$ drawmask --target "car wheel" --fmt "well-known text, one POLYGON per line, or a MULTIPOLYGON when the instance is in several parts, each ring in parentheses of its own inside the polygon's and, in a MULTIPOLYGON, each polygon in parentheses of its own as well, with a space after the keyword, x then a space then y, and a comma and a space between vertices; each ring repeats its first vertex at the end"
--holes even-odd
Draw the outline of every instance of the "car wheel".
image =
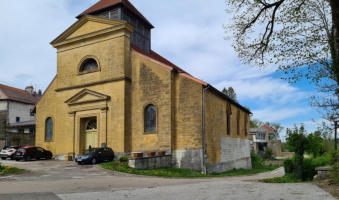
POLYGON ((0 158, 3 160, 6 160, 6 158, 4 157, 0 158))
POLYGON ((15 158, 13 154, 10 158, 12 160, 16 159, 15 158))
POLYGON ((31 160, 31 157, 29 156, 25 157, 24 159, 26 162, 31 160))
POLYGON ((94 157, 92 160, 92 164, 94 165, 98 162, 97 161, 94 157))

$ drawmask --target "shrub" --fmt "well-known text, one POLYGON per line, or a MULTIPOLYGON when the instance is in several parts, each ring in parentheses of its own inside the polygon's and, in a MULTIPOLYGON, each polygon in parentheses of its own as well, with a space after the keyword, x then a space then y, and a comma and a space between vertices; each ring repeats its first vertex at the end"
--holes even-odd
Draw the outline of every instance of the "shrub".
POLYGON ((266 159, 271 159, 273 157, 273 153, 272 149, 268 148, 266 148, 264 156, 266 159))
POLYGON ((289 159, 285 160, 284 163, 285 173, 290 174, 294 173, 295 169, 295 168, 293 160, 289 159))
POLYGON ((263 159, 260 155, 254 154, 256 153, 251 152, 251 154, 252 168, 256 169, 254 168, 262 168, 263 166, 263 159))
POLYGON ((123 157, 120 157, 119 161, 120 159, 120 162, 128 162, 130 157, 126 156, 121 156, 123 157))

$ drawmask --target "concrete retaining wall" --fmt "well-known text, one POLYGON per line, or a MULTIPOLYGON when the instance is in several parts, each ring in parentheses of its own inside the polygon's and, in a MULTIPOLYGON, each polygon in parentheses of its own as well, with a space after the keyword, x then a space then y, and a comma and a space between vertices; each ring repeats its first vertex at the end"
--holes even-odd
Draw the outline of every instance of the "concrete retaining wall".
POLYGON ((203 152, 202 149, 199 149, 195 150, 176 150, 172 151, 172 159, 173 167, 178 168, 187 169, 191 169, 195 170, 202 171, 203 168, 202 165, 203 152))
POLYGON ((129 165, 131 168, 142 169, 151 169, 164 168, 168 168, 172 167, 172 161, 171 163, 172 157, 173 156, 159 156, 155 157, 150 157, 140 158, 136 158, 129 160, 129 165))
POLYGON ((207 166, 207 172, 210 173, 220 173, 234 169, 251 169, 252 167, 251 162, 250 151, 251 145, 250 147, 250 142, 251 141, 238 138, 235 138, 221 137, 220 145, 221 157, 221 162, 216 164, 207 166))

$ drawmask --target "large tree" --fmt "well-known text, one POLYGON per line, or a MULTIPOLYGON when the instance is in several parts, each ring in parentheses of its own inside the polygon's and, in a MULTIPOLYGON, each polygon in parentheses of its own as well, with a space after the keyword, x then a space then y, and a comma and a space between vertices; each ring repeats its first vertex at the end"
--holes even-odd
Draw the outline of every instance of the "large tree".
POLYGON ((238 102, 237 97, 237 95, 234 89, 232 88, 234 87, 227 87, 229 88, 225 88, 222 90, 222 94, 223 93, 229 97, 233 100, 237 102, 238 102))
POLYGON ((293 82, 303 78, 307 78, 317 85, 320 91, 326 94, 314 98, 314 105, 334 111, 329 117, 338 117, 339 81, 339 0, 226 0, 233 15, 232 25, 226 26, 227 31, 232 30, 234 41, 233 45, 239 56, 244 63, 251 63, 260 66, 276 65, 285 73, 285 78, 293 82))

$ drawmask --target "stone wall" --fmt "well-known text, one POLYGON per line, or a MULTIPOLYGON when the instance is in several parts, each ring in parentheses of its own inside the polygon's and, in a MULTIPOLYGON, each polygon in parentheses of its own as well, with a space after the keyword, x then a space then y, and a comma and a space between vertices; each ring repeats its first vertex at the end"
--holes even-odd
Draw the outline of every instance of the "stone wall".
POLYGON ((6 129, 5 126, 6 128, 7 112, 0 112, 0 151, 5 145, 5 138, 6 134, 5 133, 6 129))
POLYGON ((221 150, 220 148, 221 154, 221 162, 216 164, 210 165, 207 168, 207 172, 210 173, 219 173, 227 171, 234 169, 250 169, 252 168, 251 164, 250 149, 250 141, 248 140, 237 138, 222 137, 220 138, 221 142, 221 150))
POLYGON ((8 133, 8 146, 35 146, 35 134, 31 133, 8 133))
POLYGON ((272 150, 274 158, 275 157, 280 156, 282 152, 281 147, 282 149, 281 145, 282 147, 281 142, 281 140, 272 140, 267 143, 267 148, 270 148, 272 150))
POLYGON ((153 169, 164 168, 168 168, 172 167, 172 161, 171 163, 172 157, 173 156, 158 156, 154 157, 150 157, 138 158, 130 159, 129 161, 129 165, 131 168, 142 169, 153 169))

